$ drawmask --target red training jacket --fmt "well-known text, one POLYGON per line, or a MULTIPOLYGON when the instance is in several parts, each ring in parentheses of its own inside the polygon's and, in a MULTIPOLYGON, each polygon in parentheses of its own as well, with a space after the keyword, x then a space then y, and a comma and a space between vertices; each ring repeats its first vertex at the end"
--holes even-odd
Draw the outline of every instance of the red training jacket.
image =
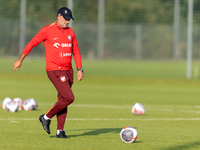
POLYGON ((32 48, 36 46, 42 42, 43 40, 45 48, 46 64, 46 71, 55 70, 70 70, 72 67, 71 60, 72 62, 72 54, 73 54, 75 62, 77 68, 82 68, 81 56, 78 45, 76 37, 72 29, 68 27, 62 30, 55 22, 42 28, 32 39, 26 46, 22 53, 26 55, 28 55, 32 48))

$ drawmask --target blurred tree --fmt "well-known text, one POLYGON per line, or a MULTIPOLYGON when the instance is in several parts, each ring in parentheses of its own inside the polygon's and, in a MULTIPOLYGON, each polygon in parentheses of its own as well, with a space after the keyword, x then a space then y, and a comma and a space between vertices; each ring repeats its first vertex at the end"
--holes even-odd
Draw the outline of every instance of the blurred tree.
POLYGON ((162 0, 153 0, 155 1, 143 0, 144 1, 138 0, 133 1, 131 0, 127 0, 123 1, 119 0, 111 1, 113 0, 108 0, 105 2, 109 4, 109 7, 107 4, 106 11, 106 21, 109 22, 116 22, 135 23, 168 23, 172 22, 173 18, 173 10, 174 0, 170 0, 166 1, 162 0), (167 14, 165 13, 168 12, 167 14))
MULTIPOLYGON (((174 0, 152 0, 154 1, 146 0, 123 0, 125 1, 119 0, 105 0, 105 22, 132 23, 142 23, 155 24, 153 23, 169 24, 173 23, 174 4, 174 0)), ((59 8, 67 5, 67 0, 61 0, 57 1, 53 0, 27 0, 27 20, 37 20, 39 19, 44 21, 53 22, 56 18, 56 13, 59 8)), ((78 21, 97 22, 98 4, 98 0, 89 0, 85 1, 75 0, 73 4, 73 8, 74 18, 78 21)), ((0 18, 4 18, 19 19, 20 11, 20 4, 21 0, 12 0, 6 1, 4 0, 0 0, 0 18)), ((188 0, 180 0, 180 17, 181 23, 187 23, 187 18, 188 0)), ((200 10, 199 8, 200 4, 200 0, 194 0, 194 23, 200 23, 200 10)))
POLYGON ((92 0, 82 1, 78 0, 80 1, 74 1, 74 2, 73 6, 74 4, 73 10, 75 19, 78 21, 86 22, 87 21, 93 22, 97 22, 98 10, 98 0, 92 0))
POLYGON ((11 19, 9 18, 15 19, 19 19, 20 11, 19 12, 20 8, 20 0, 8 0, 10 1, 1 0, 0 3, 0 18, 6 18, 11 19))

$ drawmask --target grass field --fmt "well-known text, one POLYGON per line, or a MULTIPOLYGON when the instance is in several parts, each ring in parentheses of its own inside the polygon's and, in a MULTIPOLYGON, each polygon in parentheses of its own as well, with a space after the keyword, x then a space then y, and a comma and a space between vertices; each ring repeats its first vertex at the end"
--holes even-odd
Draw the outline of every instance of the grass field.
MULTIPOLYGON (((16 98, 17 97, 24 99, 32 97, 38 101, 39 106, 37 110, 28 112, 23 110, 15 113, 10 113, 0 108, 0 150, 12 150, 16 149, 25 150, 55 150, 59 149, 76 150, 159 150, 189 150, 200 149, 200 138, 199 134, 200 120, 200 106, 199 102, 200 94, 200 83, 197 73, 196 80, 186 80, 186 62, 148 61, 114 61, 110 60, 100 61, 95 61, 83 60, 83 64, 85 71, 84 80, 78 83, 76 79, 72 88, 75 95, 75 101, 69 108, 65 129, 66 133, 70 139, 58 139, 55 137, 56 131, 56 117, 53 118, 51 124, 51 134, 49 135, 43 130, 38 118, 41 114, 46 113, 56 101, 56 91, 46 75, 45 68, 45 61, 41 59, 31 59, 27 57, 24 62, 21 69, 15 72, 12 71, 13 63, 17 58, 1 58, 0 63, 0 99, 2 100, 6 97, 16 98), (134 126, 138 132, 138 138, 134 143, 128 144, 122 142, 119 136, 121 129, 126 126, 134 126), (131 108, 136 101, 142 103, 145 107, 145 114, 140 116, 132 115, 131 108)), ((194 62, 194 66, 199 66, 200 62, 194 62)))

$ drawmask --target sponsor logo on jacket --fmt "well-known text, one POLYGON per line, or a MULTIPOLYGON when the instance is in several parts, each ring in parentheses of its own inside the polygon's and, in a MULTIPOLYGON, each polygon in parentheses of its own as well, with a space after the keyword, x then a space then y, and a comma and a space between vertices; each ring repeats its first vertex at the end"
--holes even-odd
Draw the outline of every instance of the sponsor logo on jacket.
POLYGON ((61 52, 59 54, 61 58, 71 56, 73 54, 69 53, 65 53, 61 52))
POLYGON ((72 47, 72 43, 60 43, 62 44, 58 43, 54 43, 53 46, 57 47, 55 48, 64 47, 72 47))

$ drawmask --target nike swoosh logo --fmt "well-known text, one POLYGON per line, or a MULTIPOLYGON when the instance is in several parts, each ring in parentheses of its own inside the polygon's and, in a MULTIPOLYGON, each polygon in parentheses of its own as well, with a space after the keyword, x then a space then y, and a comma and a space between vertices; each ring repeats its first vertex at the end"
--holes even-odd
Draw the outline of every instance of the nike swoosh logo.
POLYGON ((56 37, 58 38, 54 38, 54 40, 56 40, 60 37, 56 37))

